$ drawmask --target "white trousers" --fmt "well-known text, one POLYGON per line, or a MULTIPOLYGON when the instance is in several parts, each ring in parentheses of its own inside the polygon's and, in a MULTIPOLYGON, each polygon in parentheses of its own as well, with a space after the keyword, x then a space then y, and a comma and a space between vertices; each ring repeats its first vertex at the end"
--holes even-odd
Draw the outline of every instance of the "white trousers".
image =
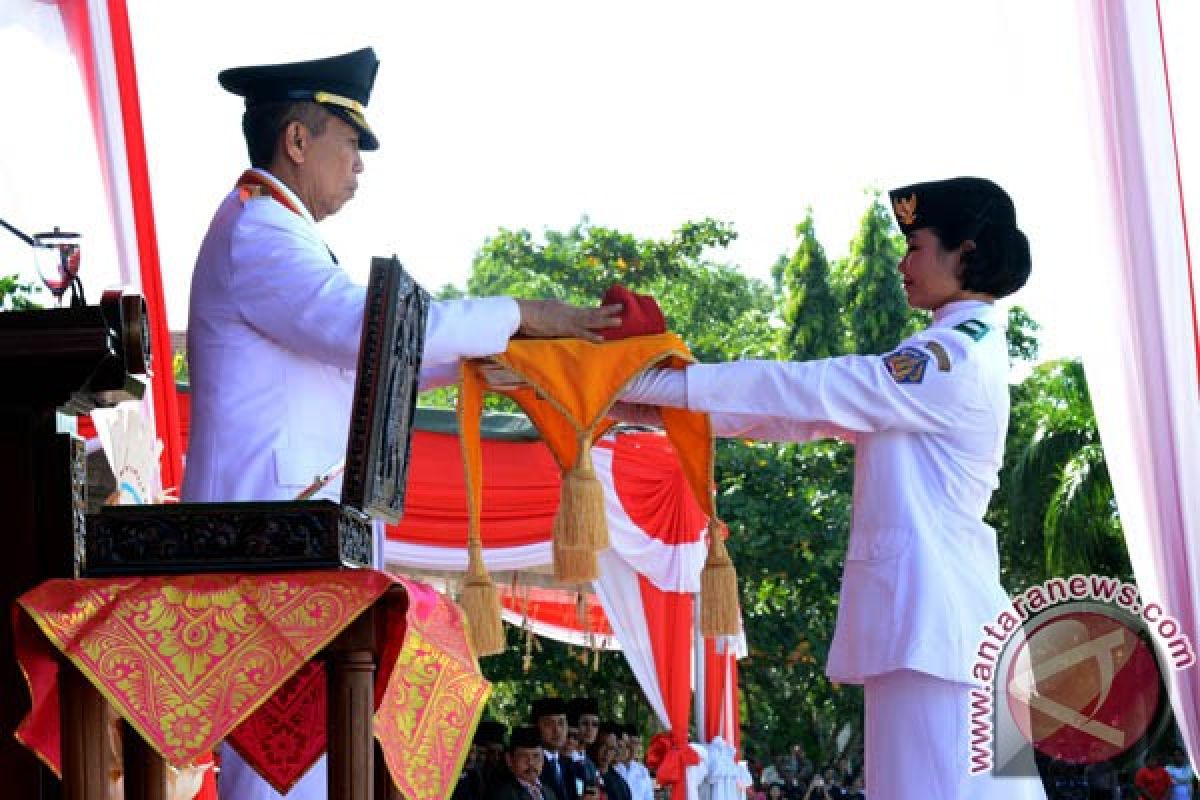
POLYGON ((970 685, 946 681, 924 673, 908 670, 899 670, 868 678, 864 681, 866 797, 870 800, 1046 800, 1039 778, 996 777, 989 773, 974 776, 969 773, 969 729, 970 685))

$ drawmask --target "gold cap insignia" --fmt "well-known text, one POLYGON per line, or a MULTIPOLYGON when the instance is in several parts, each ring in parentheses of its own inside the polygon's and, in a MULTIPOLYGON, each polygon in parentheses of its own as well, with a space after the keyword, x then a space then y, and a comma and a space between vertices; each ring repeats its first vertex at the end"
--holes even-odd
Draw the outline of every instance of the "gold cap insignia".
POLYGON ((917 197, 914 192, 907 198, 897 198, 894 202, 894 213, 903 226, 910 226, 914 224, 916 217, 917 197))

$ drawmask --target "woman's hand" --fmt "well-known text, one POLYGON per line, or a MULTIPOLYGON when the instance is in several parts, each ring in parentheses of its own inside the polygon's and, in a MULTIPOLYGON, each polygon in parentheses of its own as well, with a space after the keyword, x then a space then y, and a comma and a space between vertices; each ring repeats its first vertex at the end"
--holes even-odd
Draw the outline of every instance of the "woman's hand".
POLYGON ((486 361, 479 365, 479 371, 485 382, 490 389, 498 391, 509 391, 526 388, 530 385, 518 374, 504 366, 493 361, 486 361))
POLYGON ((607 411, 607 416, 620 422, 628 424, 662 428, 664 423, 659 407, 649 405, 621 402, 617 402, 607 411))

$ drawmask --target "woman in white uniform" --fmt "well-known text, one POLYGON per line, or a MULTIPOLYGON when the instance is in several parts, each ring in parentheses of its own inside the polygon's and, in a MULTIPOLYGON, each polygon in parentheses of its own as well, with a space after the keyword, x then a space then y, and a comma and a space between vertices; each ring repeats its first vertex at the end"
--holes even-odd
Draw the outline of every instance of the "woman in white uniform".
POLYGON ((899 268, 909 306, 934 312, 932 325, 882 356, 854 355, 804 362, 744 361, 647 372, 624 394, 624 403, 684 407, 712 414, 717 435, 798 442, 832 435, 856 444, 853 514, 837 623, 826 671, 832 681, 865 684, 866 795, 874 800, 954 800, 1045 797, 1039 780, 969 775, 969 691, 976 683, 970 671, 984 628, 1010 602, 1000 583, 995 532, 982 521, 1001 466, 1009 413, 1008 364, 1004 315, 993 303, 1023 286, 1030 272, 1029 248, 1008 195, 994 183, 980 178, 958 178, 903 187, 889 194, 908 247, 899 268))

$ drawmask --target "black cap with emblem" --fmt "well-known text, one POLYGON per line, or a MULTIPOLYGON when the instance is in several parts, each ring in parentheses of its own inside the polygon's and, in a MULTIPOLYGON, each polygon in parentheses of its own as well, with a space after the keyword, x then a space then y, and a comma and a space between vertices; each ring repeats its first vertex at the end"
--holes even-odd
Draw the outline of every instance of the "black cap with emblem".
POLYGON ((376 150, 379 146, 378 140, 368 125, 364 114, 380 63, 371 47, 336 56, 308 61, 268 65, 236 67, 222 71, 217 77, 223 88, 245 98, 247 109, 261 103, 287 101, 306 101, 318 103, 359 131, 361 150, 376 150))
POLYGON ((1015 208, 1008 194, 991 180, 975 177, 958 177, 950 179, 920 183, 894 189, 889 192, 893 211, 902 232, 906 235, 919 228, 936 227, 953 237, 971 238, 986 224, 1016 228, 1015 208))
POLYGON ((966 239, 975 244, 964 256, 963 288, 997 297, 1007 296, 1024 285, 1031 271, 1029 244, 1024 234, 1017 226, 1014 204, 1007 192, 992 181, 977 177, 957 177, 949 179, 914 184, 890 190, 889 194, 893 212, 902 232, 907 237, 918 229, 933 228, 944 247, 957 248, 966 239))

